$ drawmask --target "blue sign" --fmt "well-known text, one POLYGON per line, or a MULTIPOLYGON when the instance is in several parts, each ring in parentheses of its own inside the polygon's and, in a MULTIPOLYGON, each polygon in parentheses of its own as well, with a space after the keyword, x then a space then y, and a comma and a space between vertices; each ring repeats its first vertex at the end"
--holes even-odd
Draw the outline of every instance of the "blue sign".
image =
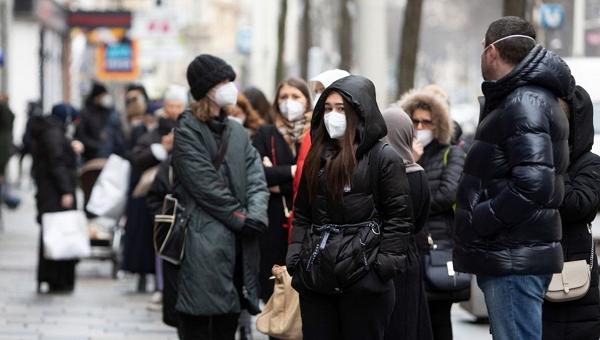
POLYGON ((4 50, 0 49, 0 67, 3 67, 4 65, 4 56, 3 51, 4 50))
POLYGON ((251 52, 252 35, 252 31, 251 28, 247 27, 243 27, 238 30, 236 36, 236 45, 237 49, 241 54, 245 55, 249 55, 251 52))
POLYGON ((552 30, 556 30, 560 28, 564 25, 566 16, 564 7, 560 4, 542 4, 539 8, 539 24, 545 29, 552 30))
POLYGON ((105 54, 105 62, 104 67, 106 72, 131 72, 133 69, 133 52, 131 43, 125 42, 123 43, 111 44, 106 47, 105 54))

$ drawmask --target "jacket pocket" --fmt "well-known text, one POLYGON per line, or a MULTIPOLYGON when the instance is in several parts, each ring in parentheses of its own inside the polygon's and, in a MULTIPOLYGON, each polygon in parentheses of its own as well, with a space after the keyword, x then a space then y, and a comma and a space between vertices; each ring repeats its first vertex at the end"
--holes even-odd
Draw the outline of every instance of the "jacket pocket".
POLYGON ((336 259, 336 264, 334 274, 341 287, 344 288, 351 286, 365 276, 370 270, 377 257, 381 238, 379 224, 373 223, 372 227, 364 227, 344 234, 341 240, 341 244, 336 259))

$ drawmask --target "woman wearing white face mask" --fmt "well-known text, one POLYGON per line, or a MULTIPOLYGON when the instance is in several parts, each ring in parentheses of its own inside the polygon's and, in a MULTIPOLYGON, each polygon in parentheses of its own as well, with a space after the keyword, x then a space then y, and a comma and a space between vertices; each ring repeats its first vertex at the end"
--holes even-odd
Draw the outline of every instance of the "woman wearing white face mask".
POLYGON ((292 207, 292 188, 297 166, 297 159, 302 140, 310 127, 310 110, 312 106, 308 86, 304 80, 297 78, 290 78, 281 82, 277 88, 273 105, 274 117, 274 124, 261 126, 253 139, 253 143, 260 154, 263 161, 267 183, 270 188, 271 194, 269 202, 269 230, 261 236, 261 269, 260 273, 261 293, 261 299, 266 302, 273 293, 273 281, 269 279, 273 265, 284 265, 288 242, 288 217, 292 207))
POLYGON ((395 293, 392 278, 406 267, 406 257, 413 227, 407 176, 403 160, 392 147, 379 141, 387 134, 386 125, 377 105, 373 83, 362 76, 348 76, 335 82, 325 90, 315 109, 311 127, 313 143, 306 160, 295 205, 295 216, 291 242, 288 249, 287 268, 293 276, 292 285, 299 293, 304 339, 383 340, 386 327, 395 304, 395 293))
POLYGON ((258 235, 266 230, 268 193, 260 157, 250 142, 247 133, 241 125, 228 119, 224 107, 235 105, 237 98, 237 89, 234 84, 235 74, 232 68, 221 59, 210 55, 200 55, 194 59, 187 69, 187 77, 191 93, 195 101, 180 117, 174 133, 172 164, 174 175, 173 193, 183 208, 176 223, 185 223, 186 233, 185 253, 180 269, 176 310, 180 313, 178 330, 181 339, 234 339, 240 313, 243 308, 254 314, 258 313, 258 260, 259 256, 258 235))
MULTIPOLYGON (((405 94, 397 104, 408 113, 416 130, 416 144, 420 144, 423 149, 419 152, 415 152, 415 159, 425 170, 429 183, 431 195, 431 204, 428 219, 422 232, 417 234, 416 241, 422 255, 428 254, 431 239, 438 249, 452 249, 452 228, 454 217, 453 206, 455 202, 460 177, 463 170, 465 154, 459 147, 451 145, 451 138, 453 134, 453 123, 451 119, 447 102, 447 96, 440 95, 439 90, 434 91, 429 88, 419 90, 413 90, 405 94)), ((452 339, 452 328, 450 316, 450 310, 453 303, 469 299, 469 289, 451 290, 438 290, 426 277, 425 284, 427 291, 434 340, 447 339, 452 339)))

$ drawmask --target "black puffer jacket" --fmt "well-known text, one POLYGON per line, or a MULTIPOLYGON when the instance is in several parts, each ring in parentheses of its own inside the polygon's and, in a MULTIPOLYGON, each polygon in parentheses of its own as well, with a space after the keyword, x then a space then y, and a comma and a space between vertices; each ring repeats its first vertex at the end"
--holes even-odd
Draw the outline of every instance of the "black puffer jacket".
POLYGON ((431 202, 429 216, 426 225, 425 231, 430 233, 435 242, 449 242, 452 238, 451 233, 454 217, 454 207, 459 180, 462 172, 465 158, 464 152, 458 146, 442 145, 435 140, 425 148, 423 155, 418 163, 424 168, 427 174, 431 196, 431 202))
POLYGON ((409 187, 402 159, 391 146, 384 146, 378 140, 386 135, 386 125, 376 103, 374 86, 368 79, 358 76, 350 76, 337 81, 325 90, 315 109, 312 124, 313 133, 321 124, 325 100, 330 92, 337 91, 352 105, 359 116, 357 158, 358 162, 348 191, 344 192, 343 201, 334 201, 327 192, 327 178, 322 170, 319 176, 319 185, 314 200, 310 202, 306 179, 303 173, 295 206, 295 216, 291 243, 288 248, 287 265, 290 273, 296 272, 293 283, 295 287, 307 288, 320 293, 333 294, 349 289, 373 268, 384 283, 389 281, 404 263, 412 229, 412 209, 410 205, 409 187), (340 225, 339 233, 332 232, 325 247, 316 258, 312 267, 308 269, 311 255, 320 241, 320 234, 315 230, 326 224, 340 225), (347 225, 372 221, 382 219, 379 238, 377 228, 352 228, 347 225), (354 239, 356 243, 344 242, 354 233, 359 233, 361 246, 358 237, 354 239), (377 169, 378 173, 374 177, 370 169, 377 169), (381 214, 377 214, 375 206, 379 207, 381 214), (375 196, 381 204, 375 204, 375 196), (370 160, 377 163, 369 164, 370 160))
MULTIPOLYGON (((568 175, 565 181, 565 197, 560 209, 563 231, 562 247, 565 261, 590 260, 592 237, 588 230, 588 224, 593 221, 600 207, 600 157, 591 152, 594 139, 593 108, 589 95, 579 86, 571 107, 570 135, 571 155, 572 162, 568 170, 568 175)), ((562 303, 543 302, 543 340, 596 339, 600 338, 600 298, 598 288, 598 264, 595 255, 589 291, 583 298, 573 301, 562 303)))
POLYGON ((571 100, 574 89, 574 81, 566 64, 557 55, 537 45, 506 77, 494 82, 484 82, 482 86, 485 102, 473 145, 468 153, 457 197, 458 204, 455 221, 455 236, 454 259, 455 270, 483 275, 544 274, 560 272, 562 268, 563 256, 560 244, 561 234, 561 223, 558 209, 564 197, 564 177, 568 164, 568 121, 556 97, 571 100))

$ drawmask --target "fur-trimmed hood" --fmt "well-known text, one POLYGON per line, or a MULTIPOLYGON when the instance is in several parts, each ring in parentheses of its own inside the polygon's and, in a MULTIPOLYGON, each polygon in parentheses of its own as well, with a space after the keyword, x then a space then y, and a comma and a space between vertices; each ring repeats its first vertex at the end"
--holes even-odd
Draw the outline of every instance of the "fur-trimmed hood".
POLYGON ((434 127, 434 137, 440 144, 449 145, 453 134, 454 127, 450 115, 449 108, 445 100, 431 91, 420 89, 412 89, 403 95, 399 101, 393 106, 399 106, 410 115, 411 115, 418 103, 424 103, 431 107, 431 114, 434 127))

